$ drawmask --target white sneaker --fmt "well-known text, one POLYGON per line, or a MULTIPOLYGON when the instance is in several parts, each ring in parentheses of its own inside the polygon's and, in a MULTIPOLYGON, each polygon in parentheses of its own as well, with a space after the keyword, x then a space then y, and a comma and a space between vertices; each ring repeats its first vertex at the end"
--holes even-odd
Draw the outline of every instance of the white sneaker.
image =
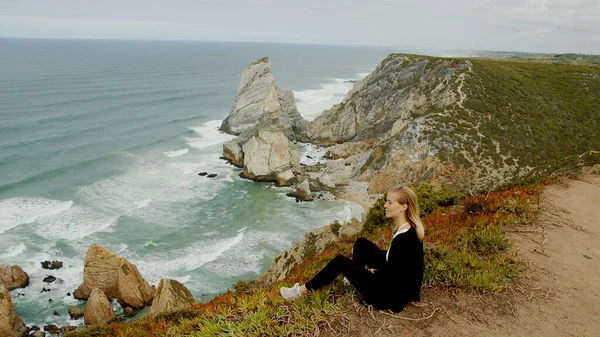
POLYGON ((290 288, 286 287, 282 287, 280 288, 280 292, 281 296, 288 300, 291 299, 295 299, 300 297, 301 296, 299 283, 297 283, 292 287, 290 288))

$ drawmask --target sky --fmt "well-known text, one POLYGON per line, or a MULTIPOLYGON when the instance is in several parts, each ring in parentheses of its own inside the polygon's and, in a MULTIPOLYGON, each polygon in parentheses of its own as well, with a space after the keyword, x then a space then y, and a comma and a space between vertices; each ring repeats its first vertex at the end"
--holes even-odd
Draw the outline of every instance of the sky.
POLYGON ((350 45, 369 45, 428 50, 478 50, 517 51, 543 53, 577 53, 600 54, 600 0, 349 0, 102 0, 0 0, 0 37, 83 39, 189 40, 269 42, 350 45))

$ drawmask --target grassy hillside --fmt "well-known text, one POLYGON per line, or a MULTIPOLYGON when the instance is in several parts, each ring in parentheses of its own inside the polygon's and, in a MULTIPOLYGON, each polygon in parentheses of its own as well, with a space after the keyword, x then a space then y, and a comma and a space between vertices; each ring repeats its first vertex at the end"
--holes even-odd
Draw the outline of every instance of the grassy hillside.
POLYGON ((423 136, 433 141, 440 153, 440 158, 467 167, 484 164, 482 175, 503 168, 507 175, 519 170, 533 174, 548 173, 563 169, 569 169, 585 164, 597 163, 600 158, 586 152, 600 149, 600 71, 600 67, 547 64, 477 59, 469 60, 471 69, 463 69, 464 81, 457 81, 453 88, 457 97, 464 97, 463 101, 447 107, 442 111, 432 111, 427 117, 427 127, 423 136))
MULTIPOLYGON (((273 336, 314 334, 328 325, 330 321, 343 316, 344 312, 359 300, 359 295, 350 287, 344 286, 340 279, 325 289, 313 292, 296 301, 284 301, 279 294, 279 287, 297 282, 304 283, 337 254, 350 255, 352 245, 358 236, 367 237, 385 250, 392 237, 389 221, 383 217, 383 198, 370 210, 365 228, 360 235, 341 238, 321 253, 295 266, 288 277, 282 282, 265 286, 256 281, 240 282, 233 286, 236 291, 229 291, 206 303, 199 303, 191 309, 157 317, 149 317, 130 323, 88 328, 66 334, 67 337, 106 336, 273 336)), ((446 191, 436 192, 428 185, 413 186, 418 192, 428 214, 424 217, 426 257, 424 292, 450 288, 458 288, 480 293, 499 290, 509 286, 517 276, 520 266, 507 249, 510 244, 503 232, 508 228, 526 225, 535 216, 535 206, 542 188, 542 184, 517 187, 503 191, 463 198, 446 191), (434 207, 456 203, 456 205, 434 207)), ((331 229, 336 230, 333 223, 331 229)))

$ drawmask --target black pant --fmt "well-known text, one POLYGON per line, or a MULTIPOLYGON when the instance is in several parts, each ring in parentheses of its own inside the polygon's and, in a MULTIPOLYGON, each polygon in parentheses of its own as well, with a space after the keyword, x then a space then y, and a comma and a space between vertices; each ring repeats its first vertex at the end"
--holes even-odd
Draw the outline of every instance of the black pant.
POLYGON ((376 307, 380 307, 385 301, 386 294, 382 284, 381 279, 366 269, 365 267, 377 269, 382 268, 386 261, 386 252, 378 248, 375 244, 364 238, 358 238, 354 244, 352 259, 338 255, 331 261, 314 277, 306 283, 306 288, 310 290, 316 290, 334 281, 340 273, 347 278, 350 282, 365 298, 368 303, 376 307))

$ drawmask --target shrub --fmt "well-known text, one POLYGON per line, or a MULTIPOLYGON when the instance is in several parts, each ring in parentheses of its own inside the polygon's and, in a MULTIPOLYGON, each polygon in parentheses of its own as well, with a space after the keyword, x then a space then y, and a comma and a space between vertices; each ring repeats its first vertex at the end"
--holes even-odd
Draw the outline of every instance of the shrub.
POLYGON ((424 183, 415 183, 408 186, 417 194, 419 202, 421 217, 424 217, 440 206, 450 206, 455 205, 462 199, 462 194, 450 188, 445 188, 435 189, 432 184, 424 183))

